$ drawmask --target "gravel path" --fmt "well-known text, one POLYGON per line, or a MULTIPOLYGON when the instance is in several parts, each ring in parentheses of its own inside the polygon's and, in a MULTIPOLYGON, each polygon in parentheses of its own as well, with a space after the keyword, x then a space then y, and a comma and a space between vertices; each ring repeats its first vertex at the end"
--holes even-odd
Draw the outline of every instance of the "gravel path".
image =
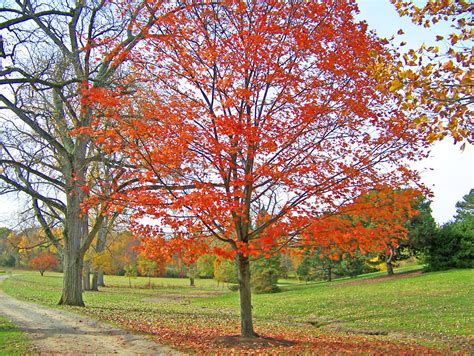
MULTIPOLYGON (((87 317, 69 312, 47 308, 39 305, 17 300, 0 291, 0 314, 5 316, 29 335, 36 352, 43 354, 68 354, 72 355, 83 354, 105 354, 134 355, 139 354, 158 355, 180 354, 167 346, 157 344, 143 336, 133 334, 87 317)), ((7 277, 0 275, 0 281, 7 277)))

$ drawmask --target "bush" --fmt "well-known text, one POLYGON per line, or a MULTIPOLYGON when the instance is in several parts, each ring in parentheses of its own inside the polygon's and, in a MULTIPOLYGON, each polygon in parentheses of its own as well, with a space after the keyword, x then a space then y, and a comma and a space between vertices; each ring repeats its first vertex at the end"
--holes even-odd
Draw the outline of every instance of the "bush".
POLYGON ((334 270, 335 274, 342 276, 348 276, 354 278, 361 274, 369 273, 377 271, 378 269, 372 266, 368 262, 370 257, 357 253, 353 256, 347 255, 339 262, 335 271, 334 270))
POLYGON ((0 259, 0 266, 9 267, 15 267, 16 263, 16 259, 15 256, 11 255, 6 255, 8 256, 1 256, 0 259))
POLYGON ((229 286, 228 284, 228 289, 234 292, 239 290, 239 285, 235 284, 230 284, 229 286))
POLYGON ((262 258, 255 260, 251 261, 251 286, 255 293, 272 293, 280 291, 279 287, 277 285, 278 279, 281 274, 281 269, 280 256, 273 256, 269 258, 262 258))
POLYGON ((182 273, 175 268, 173 267, 166 267, 165 270, 165 277, 168 278, 182 278, 182 273))
POLYGON ((432 271, 443 270, 451 268, 474 268, 474 219, 465 219, 467 220, 445 224, 435 235, 431 243, 426 252, 426 256, 427 270, 432 271))

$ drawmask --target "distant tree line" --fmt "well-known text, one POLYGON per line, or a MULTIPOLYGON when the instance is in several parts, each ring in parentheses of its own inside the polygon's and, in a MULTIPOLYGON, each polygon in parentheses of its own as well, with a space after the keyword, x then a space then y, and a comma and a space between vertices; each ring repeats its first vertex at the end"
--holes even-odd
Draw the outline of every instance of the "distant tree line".
MULTIPOLYGON (((427 271, 434 271, 452 268, 473 268, 474 261, 474 188, 456 204, 456 214, 453 220, 438 228, 431 214, 430 201, 421 197, 414 203, 419 213, 405 223, 408 230, 408 237, 393 249, 392 263, 396 265, 407 259, 415 259, 424 264, 427 271)), ((197 278, 214 278, 216 282, 234 289, 238 281, 236 262, 209 255, 202 255, 193 263, 187 263, 178 256, 160 259, 149 259, 138 250, 139 241, 132 233, 124 231, 112 235, 103 251, 98 252, 90 251, 85 260, 93 270, 102 269, 106 274, 132 276, 189 278, 192 286, 197 278)), ((385 252, 373 253, 363 253, 357 250, 350 254, 346 252, 328 255, 320 248, 314 248, 311 252, 307 251, 303 254, 284 252, 277 253, 267 258, 262 257, 251 259, 251 274, 253 290, 257 293, 268 293, 280 291, 277 284, 279 279, 295 277, 302 281, 330 280, 340 277, 355 277, 361 274, 387 269, 386 264, 385 252)), ((46 269, 60 271, 62 268, 60 251, 46 239, 41 228, 29 228, 17 233, 3 226, 0 230, 0 266, 4 267, 31 268, 39 270, 42 275, 46 269)), ((61 236, 61 231, 53 231, 56 235, 61 236)))

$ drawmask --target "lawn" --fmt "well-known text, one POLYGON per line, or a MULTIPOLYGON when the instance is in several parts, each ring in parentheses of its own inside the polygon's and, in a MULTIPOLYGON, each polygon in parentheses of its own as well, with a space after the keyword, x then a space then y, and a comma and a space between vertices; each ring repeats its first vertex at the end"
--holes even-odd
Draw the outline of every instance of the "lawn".
POLYGON ((14 324, 10 322, 7 318, 0 316, 0 355, 22 355, 26 354, 31 350, 30 346, 29 341, 25 334, 18 329, 14 324))
MULTIPOLYGON (((262 335, 294 341, 295 345, 290 347, 276 346, 272 351, 329 351, 382 352, 409 351, 427 352, 452 350, 469 351, 469 337, 472 333, 473 311, 471 299, 474 288, 474 272, 470 270, 452 270, 447 272, 405 274, 403 278, 385 279, 376 274, 363 278, 338 280, 331 282, 305 284, 290 280, 281 282, 282 292, 273 294, 254 295, 253 300, 256 330, 262 335)), ((98 292, 85 292, 84 297, 87 308, 65 307, 133 330, 150 334, 159 342, 170 344, 183 350, 206 351, 216 350, 229 351, 229 346, 218 344, 219 337, 239 333, 239 301, 237 292, 233 292, 211 280, 197 280, 195 288, 189 287, 187 279, 152 278, 153 289, 144 288, 149 283, 147 278, 131 279, 133 289, 128 287, 129 281, 127 277, 106 276, 107 287, 98 292)), ((57 273, 47 273, 43 278, 36 272, 20 272, 4 282, 0 287, 6 292, 15 297, 55 307, 60 295, 62 276, 57 273)))

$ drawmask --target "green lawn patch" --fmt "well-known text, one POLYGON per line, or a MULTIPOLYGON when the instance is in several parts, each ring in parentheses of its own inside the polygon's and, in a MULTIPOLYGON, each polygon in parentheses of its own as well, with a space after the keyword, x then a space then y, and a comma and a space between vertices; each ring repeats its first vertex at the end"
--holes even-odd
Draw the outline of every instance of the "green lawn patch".
POLYGON ((0 355, 22 355, 27 353, 31 350, 29 341, 25 334, 18 329, 14 324, 4 317, 0 315, 0 355))

